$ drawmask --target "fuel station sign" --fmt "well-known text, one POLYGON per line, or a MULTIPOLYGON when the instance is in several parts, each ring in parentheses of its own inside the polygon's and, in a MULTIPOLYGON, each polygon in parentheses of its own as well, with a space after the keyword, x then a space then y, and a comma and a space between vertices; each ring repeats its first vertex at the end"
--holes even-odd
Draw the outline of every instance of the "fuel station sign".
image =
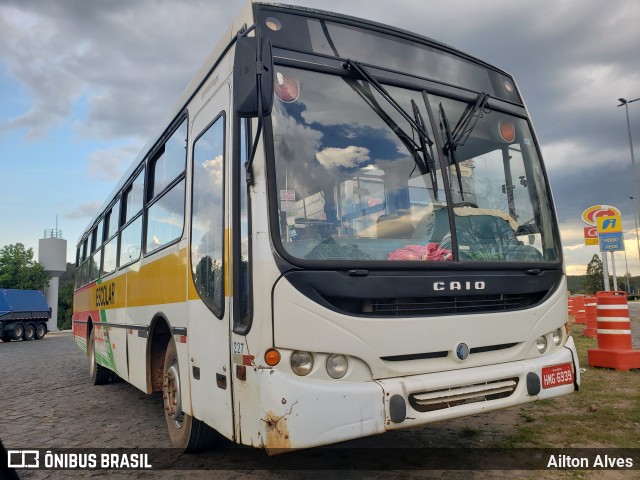
POLYGON ((607 252, 610 252, 613 275, 613 287, 614 291, 618 289, 616 277, 615 256, 616 251, 624 250, 623 233, 620 209, 609 205, 595 205, 586 209, 582 214, 582 220, 589 226, 584 229, 585 245, 598 245, 602 256, 603 273, 604 287, 605 291, 609 291, 609 276, 608 269, 607 252))
POLYGON ((624 250, 621 217, 618 215, 611 215, 613 216, 601 217, 597 217, 599 246, 602 252, 624 250))
POLYGON ((585 245, 590 246, 599 245, 598 238, 598 232, 596 226, 590 226, 588 227, 584 227, 584 233, 585 245))
POLYGON ((590 226, 584 228, 585 245, 599 245, 601 251, 603 252, 624 250, 621 215, 620 210, 613 206, 607 205, 595 205, 588 208, 583 212, 582 217, 583 221, 590 226))
POLYGON ((609 205, 595 205, 586 209, 582 214, 582 218, 584 222, 588 225, 593 226, 597 226, 597 219, 600 217, 621 216, 621 213, 619 209, 613 206, 609 205))

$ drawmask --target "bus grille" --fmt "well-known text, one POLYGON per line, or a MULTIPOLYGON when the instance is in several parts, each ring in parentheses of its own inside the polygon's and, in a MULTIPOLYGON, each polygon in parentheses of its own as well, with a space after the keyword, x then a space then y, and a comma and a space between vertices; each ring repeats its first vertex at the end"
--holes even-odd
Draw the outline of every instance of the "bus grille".
POLYGON ((407 298, 385 299, 373 299, 364 303, 362 312, 379 316, 434 316, 438 315, 487 313, 520 309, 530 306, 543 298, 546 292, 541 292, 530 294, 507 294, 449 297, 407 298))
POLYGON ((455 387, 447 389, 428 391, 411 394, 409 397, 409 403, 414 410, 421 412, 428 412, 450 408, 471 403, 491 401, 508 397, 513 394, 517 387, 518 383, 518 378, 506 379, 472 385, 455 387))

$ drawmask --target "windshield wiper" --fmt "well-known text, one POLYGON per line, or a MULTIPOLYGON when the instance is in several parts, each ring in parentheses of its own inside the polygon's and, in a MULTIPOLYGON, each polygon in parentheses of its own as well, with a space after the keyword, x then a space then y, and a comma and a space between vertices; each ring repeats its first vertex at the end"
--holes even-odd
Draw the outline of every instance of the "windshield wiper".
POLYGON ((360 63, 347 59, 344 66, 357 74, 377 91, 409 124, 418 136, 420 144, 416 143, 380 106, 369 90, 358 84, 345 80, 365 101, 392 130, 412 154, 415 163, 422 175, 430 174, 435 199, 438 200, 437 178, 435 170, 432 147, 434 142, 430 139, 426 131, 424 121, 416 103, 412 100, 414 119, 409 115, 386 90, 360 63))
POLYGON ((458 182, 461 198, 464 202, 464 197, 460 167, 456 155, 456 148, 464 144, 475 127, 477 120, 481 117, 481 113, 487 104, 489 95, 483 92, 477 95, 474 101, 469 103, 462 114, 453 130, 451 129, 441 101, 439 107, 441 120, 440 127, 444 132, 446 137, 446 141, 443 147, 443 154, 451 159, 450 164, 455 165, 458 182))
MULTIPOLYGON (((421 144, 421 149, 423 153, 423 159, 427 164, 426 172, 430 175, 433 191, 434 199, 438 202, 438 190, 437 175, 435 165, 435 161, 433 157, 433 152, 432 148, 433 142, 425 135, 419 135, 419 139, 421 144), (427 153, 427 149, 429 149, 429 153, 427 153)), ((411 102, 414 114, 415 121, 418 127, 425 133, 426 131, 424 120, 416 102, 412 98, 411 102)))

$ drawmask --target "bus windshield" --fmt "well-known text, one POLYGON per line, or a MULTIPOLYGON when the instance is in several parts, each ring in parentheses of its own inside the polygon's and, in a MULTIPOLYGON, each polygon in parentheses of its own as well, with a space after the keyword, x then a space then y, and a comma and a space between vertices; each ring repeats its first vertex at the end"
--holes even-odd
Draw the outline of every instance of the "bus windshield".
MULTIPOLYGON (((272 120, 280 240, 289 256, 304 260, 377 261, 423 260, 434 261, 556 261, 559 257, 550 199, 528 123, 520 118, 483 107, 474 114, 473 129, 467 129, 455 148, 445 148, 446 156, 433 146, 434 162, 427 171, 419 166, 410 136, 418 143, 418 136, 407 120, 389 105, 381 95, 364 80, 342 77, 288 67, 279 66, 276 71, 275 98, 272 120)), ((408 112, 412 112, 412 103, 418 105, 425 120, 428 137, 447 145, 447 122, 453 130, 466 111, 467 103, 429 95, 429 110, 421 92, 389 86, 384 86, 395 101, 408 112), (433 112, 438 127, 434 133, 427 111, 433 112)))

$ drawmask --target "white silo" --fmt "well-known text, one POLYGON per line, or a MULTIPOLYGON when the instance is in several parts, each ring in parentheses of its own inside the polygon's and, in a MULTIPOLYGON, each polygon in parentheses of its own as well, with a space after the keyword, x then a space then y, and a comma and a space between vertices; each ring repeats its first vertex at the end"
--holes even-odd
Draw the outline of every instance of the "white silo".
POLYGON ((55 229, 51 230, 45 230, 43 238, 39 240, 39 262, 47 273, 51 277, 45 292, 47 302, 52 310, 51 320, 47 323, 49 331, 58 331, 57 322, 58 303, 59 293, 59 277, 66 272, 66 263, 67 241, 63 239, 61 230, 55 229))

